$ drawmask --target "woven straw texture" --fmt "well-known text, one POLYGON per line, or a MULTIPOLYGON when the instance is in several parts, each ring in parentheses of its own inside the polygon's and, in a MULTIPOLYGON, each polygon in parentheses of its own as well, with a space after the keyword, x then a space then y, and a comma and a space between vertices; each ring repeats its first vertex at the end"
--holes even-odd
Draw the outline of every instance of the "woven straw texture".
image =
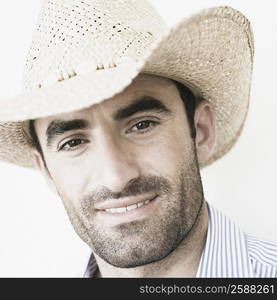
POLYGON ((177 80, 189 86, 195 94, 209 101, 212 105, 215 115, 216 144, 209 160, 200 165, 201 168, 209 165, 229 151, 240 136, 248 110, 249 103, 254 50, 254 42, 250 23, 241 13, 229 7, 219 7, 207 9, 184 20, 170 30, 147 0, 123 0, 44 0, 42 6, 32 43, 26 61, 22 94, 12 99, 5 99, 0 102, 0 160, 28 167, 33 167, 33 159, 31 153, 32 142, 28 134, 28 120, 81 109, 103 101, 124 90, 139 73, 155 74, 177 80))

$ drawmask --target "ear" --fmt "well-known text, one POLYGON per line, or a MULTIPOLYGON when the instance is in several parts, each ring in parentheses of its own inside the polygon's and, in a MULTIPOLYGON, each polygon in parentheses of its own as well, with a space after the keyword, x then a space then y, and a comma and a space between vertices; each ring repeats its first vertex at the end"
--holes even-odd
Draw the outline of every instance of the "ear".
POLYGON ((50 173, 49 172, 46 166, 40 153, 34 148, 32 150, 33 156, 33 160, 35 168, 43 173, 45 179, 48 185, 52 191, 56 194, 58 194, 58 192, 55 185, 50 173))
POLYGON ((195 112, 194 121, 195 126, 196 130, 196 138, 195 142, 196 146, 198 160, 200 164, 201 163, 208 160, 212 152, 215 142, 214 116, 211 104, 207 100, 202 100, 197 107, 195 112))

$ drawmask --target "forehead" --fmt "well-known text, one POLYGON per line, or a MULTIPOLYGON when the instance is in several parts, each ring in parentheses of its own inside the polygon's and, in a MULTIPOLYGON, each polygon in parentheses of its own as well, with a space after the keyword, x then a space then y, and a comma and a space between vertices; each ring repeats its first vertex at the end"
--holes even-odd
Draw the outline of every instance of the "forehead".
POLYGON ((97 115, 97 112, 101 111, 101 113, 106 112, 106 114, 112 113, 121 107, 123 107, 136 98, 143 96, 150 96, 158 99, 166 105, 173 101, 178 97, 178 91, 173 81, 167 78, 162 77, 154 75, 144 74, 139 74, 133 81, 125 90, 111 98, 105 100, 100 103, 96 104, 84 109, 67 113, 63 113, 48 117, 42 118, 36 120, 36 127, 45 126, 55 119, 60 119, 65 120, 75 118, 83 118, 87 116, 97 115))

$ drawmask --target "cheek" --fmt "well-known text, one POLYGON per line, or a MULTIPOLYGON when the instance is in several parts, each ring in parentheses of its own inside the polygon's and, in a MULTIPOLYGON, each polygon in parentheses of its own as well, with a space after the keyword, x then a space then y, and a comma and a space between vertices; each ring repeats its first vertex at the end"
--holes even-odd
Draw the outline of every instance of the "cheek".
POLYGON ((189 135, 182 130, 175 127, 171 130, 167 131, 167 133, 155 140, 155 142, 148 146, 141 155, 141 159, 144 163, 144 170, 150 170, 157 175, 159 174, 166 177, 172 177, 176 176, 176 172, 187 165, 188 165, 192 158, 192 141, 189 135))
POLYGON ((49 171, 57 189, 61 197, 61 198, 69 200, 73 203, 77 201, 84 190, 85 182, 85 175, 83 171, 82 173, 83 168, 78 164, 70 164, 60 159, 54 159, 48 164, 49 171))

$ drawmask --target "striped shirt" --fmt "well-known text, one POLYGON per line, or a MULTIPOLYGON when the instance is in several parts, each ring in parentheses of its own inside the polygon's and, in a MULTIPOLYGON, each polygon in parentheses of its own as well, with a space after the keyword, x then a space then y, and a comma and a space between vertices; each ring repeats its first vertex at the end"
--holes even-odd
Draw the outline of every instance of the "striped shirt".
MULTIPOLYGON (((266 277, 268 278, 277 277, 277 245, 271 242, 260 240, 243 232, 238 225, 216 209, 211 204, 207 204, 208 208, 209 220, 206 241, 202 253, 196 276, 197 278, 228 277, 255 277, 259 278, 266 277)), ((92 254, 89 260, 84 277, 94 277, 98 268, 95 258, 92 254)))

